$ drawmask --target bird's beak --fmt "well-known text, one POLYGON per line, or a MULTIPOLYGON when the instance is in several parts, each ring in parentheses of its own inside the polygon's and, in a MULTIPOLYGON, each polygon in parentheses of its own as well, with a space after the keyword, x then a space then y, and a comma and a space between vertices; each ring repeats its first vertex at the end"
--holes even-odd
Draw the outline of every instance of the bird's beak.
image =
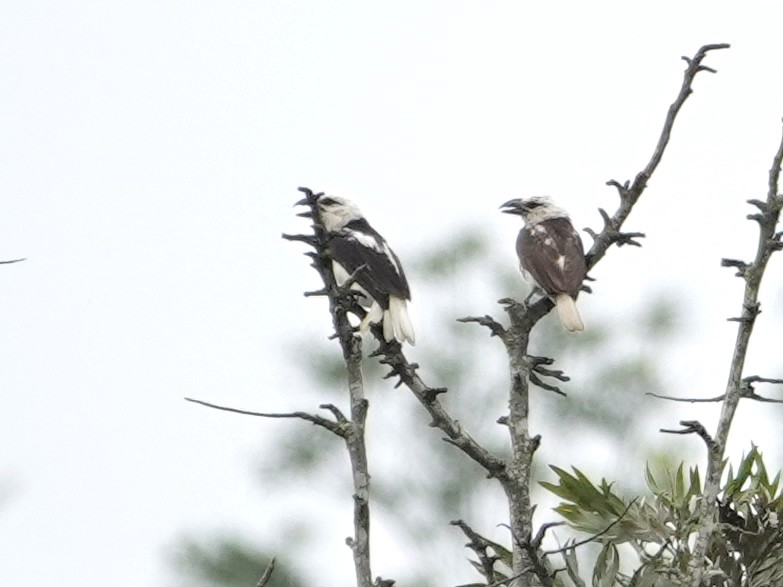
POLYGON ((522 215, 523 213, 523 204, 521 199, 513 199, 506 202, 500 206, 501 211, 504 213, 522 215))
POLYGON ((308 198, 303 198, 295 203, 294 206, 308 205, 309 203, 308 198))

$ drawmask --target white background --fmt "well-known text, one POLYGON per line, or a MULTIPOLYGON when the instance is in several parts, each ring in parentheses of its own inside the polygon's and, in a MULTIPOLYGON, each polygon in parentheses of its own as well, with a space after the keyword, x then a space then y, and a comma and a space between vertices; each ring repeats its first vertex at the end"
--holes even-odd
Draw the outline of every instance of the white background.
MULTIPOLYGON (((670 148, 627 227, 647 233, 644 249, 615 251, 595 272, 601 289, 586 306, 588 324, 596 324, 666 287, 681 287, 686 343, 666 357, 673 394, 720 395, 736 327, 724 319, 739 312, 740 282, 718 264, 721 257, 749 257, 756 245, 746 198, 764 198, 770 162, 779 142, 783 109, 780 42, 783 8, 778 2, 394 2, 59 2, 6 0, 0 9, 0 259, 27 258, 0 271, 0 583, 14 586, 175 585, 164 554, 182 533, 238 528, 263 546, 275 528, 249 464, 259 458, 274 462, 264 440, 287 423, 265 423, 186 404, 183 395, 258 410, 306 409, 295 392, 306 381, 288 355, 294 340, 326 337, 330 324, 322 301, 301 298, 318 283, 297 245, 282 241, 279 234, 307 227, 291 210, 300 185, 355 199, 405 262, 433 241, 470 223, 507 242, 510 264, 517 225, 496 211, 507 198, 548 193, 570 210, 577 226, 600 226, 596 207, 614 208, 617 197, 604 181, 630 179, 649 159, 666 111, 681 83, 682 60, 706 43, 731 42, 732 48, 707 57, 719 74, 701 74, 677 124, 670 148)), ((783 323, 779 258, 773 260, 763 292, 764 307, 747 372, 780 377, 780 329, 783 323)), ((757 440, 777 469, 774 425, 778 407, 741 405, 733 455, 757 440)), ((349 585, 351 569, 342 536, 324 535, 343 559, 313 555, 309 572, 349 585)), ((380 574, 399 577, 404 561, 380 554, 380 574)), ((680 414, 714 424, 715 411, 684 405, 680 414)), ((412 309, 416 324, 426 324, 427 299, 416 299, 412 309)), ((419 325, 417 350, 438 348, 419 325)))

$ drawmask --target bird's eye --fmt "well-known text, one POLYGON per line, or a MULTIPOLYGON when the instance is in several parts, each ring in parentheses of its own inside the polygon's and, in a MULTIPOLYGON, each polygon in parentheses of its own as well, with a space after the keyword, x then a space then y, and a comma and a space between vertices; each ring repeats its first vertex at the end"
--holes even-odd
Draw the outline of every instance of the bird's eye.
POLYGON ((318 201, 319 205, 328 206, 334 205, 336 202, 332 198, 328 197, 321 197, 318 201))
POLYGON ((530 209, 534 209, 543 205, 543 203, 538 201, 530 201, 526 203, 526 208, 530 209))

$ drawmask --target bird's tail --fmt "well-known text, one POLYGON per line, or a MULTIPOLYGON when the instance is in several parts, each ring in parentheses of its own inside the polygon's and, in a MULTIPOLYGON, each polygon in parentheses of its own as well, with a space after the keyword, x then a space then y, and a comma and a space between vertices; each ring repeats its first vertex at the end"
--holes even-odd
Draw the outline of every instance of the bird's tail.
POLYGON ((406 300, 392 295, 389 298, 389 308, 384 311, 383 320, 383 325, 384 337, 387 342, 395 339, 402 344, 406 339, 411 345, 415 345, 415 336, 412 324, 408 315, 406 300))
POLYGON ((569 295, 565 293, 557 295, 555 301, 558 314, 563 327, 569 332, 582 331, 585 329, 584 324, 577 308, 575 300, 569 295))

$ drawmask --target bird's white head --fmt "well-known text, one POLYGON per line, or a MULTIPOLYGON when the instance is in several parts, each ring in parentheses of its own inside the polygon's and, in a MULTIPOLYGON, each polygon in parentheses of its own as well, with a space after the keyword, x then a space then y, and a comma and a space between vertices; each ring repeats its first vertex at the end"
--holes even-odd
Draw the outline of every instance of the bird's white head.
POLYGON ((527 225, 534 225, 543 221, 555 218, 568 218, 569 216, 566 211, 555 204, 549 196, 534 196, 527 199, 513 199, 506 202, 500 206, 502 212, 521 216, 527 225))
POLYGON ((320 215, 321 221, 327 232, 331 232, 339 230, 351 221, 363 218, 359 208, 351 201, 341 197, 324 195, 318 199, 317 204, 320 215))

